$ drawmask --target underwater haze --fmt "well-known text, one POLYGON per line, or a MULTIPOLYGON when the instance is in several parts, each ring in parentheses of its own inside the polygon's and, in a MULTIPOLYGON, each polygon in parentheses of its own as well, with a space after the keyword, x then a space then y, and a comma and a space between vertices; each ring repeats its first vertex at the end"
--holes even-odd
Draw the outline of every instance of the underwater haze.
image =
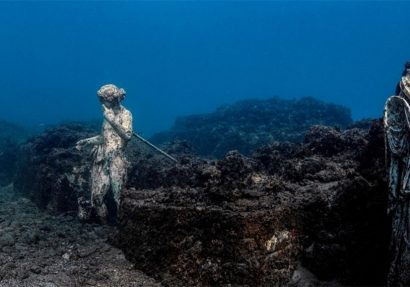
POLYGON ((223 104, 247 98, 297 98, 309 96, 350 107, 355 119, 381 116, 385 99, 393 93, 406 60, 410 59, 409 17, 410 2, 406 1, 240 1, 215 2, 211 1, 188 2, 160 1, 146 2, 118 1, 28 1, 18 2, 0 2, 0 68, 1 95, 0 114, 2 119, 33 125, 50 124, 66 121, 101 119, 101 111, 95 92, 105 83, 114 83, 128 91, 124 105, 133 112, 135 130, 145 135, 150 135, 171 126, 176 116, 208 112, 223 104))

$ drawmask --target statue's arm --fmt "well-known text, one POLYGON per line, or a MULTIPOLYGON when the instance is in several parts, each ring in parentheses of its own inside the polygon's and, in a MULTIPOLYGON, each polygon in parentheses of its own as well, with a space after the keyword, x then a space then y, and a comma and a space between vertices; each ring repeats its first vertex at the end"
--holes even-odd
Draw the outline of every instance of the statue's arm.
POLYGON ((409 140, 410 142, 409 133, 410 129, 407 114, 410 110, 410 108, 406 102, 402 99, 396 96, 394 96, 389 98, 385 106, 384 121, 387 148, 392 156, 401 157, 407 156, 409 152, 409 140))
POLYGON ((108 113, 104 113, 104 117, 106 121, 110 124, 120 137, 127 141, 129 141, 132 137, 133 132, 132 123, 132 113, 127 110, 125 110, 123 114, 121 116, 121 123, 120 121, 120 117, 115 117, 108 113))
POLYGON ((103 139, 101 135, 97 135, 97 136, 92 137, 80 140, 76 143, 76 147, 79 151, 83 146, 90 145, 98 145, 103 143, 103 139))
POLYGON ((387 101, 385 106, 384 121, 385 135, 387 167, 389 182, 389 196, 388 211, 391 212, 396 208, 400 195, 406 192, 407 178, 410 174, 407 168, 409 166, 410 154, 410 132, 409 117, 410 107, 404 99, 396 96, 392 96, 387 101))

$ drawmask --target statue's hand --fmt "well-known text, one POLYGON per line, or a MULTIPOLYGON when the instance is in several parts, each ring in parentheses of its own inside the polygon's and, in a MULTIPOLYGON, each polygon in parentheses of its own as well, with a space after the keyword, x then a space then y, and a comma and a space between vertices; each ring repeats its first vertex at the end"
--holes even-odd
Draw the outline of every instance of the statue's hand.
POLYGON ((75 148, 79 151, 81 151, 83 147, 86 143, 86 140, 82 139, 84 140, 79 140, 76 144, 75 148))
POLYGON ((104 118, 105 118, 109 121, 113 121, 115 117, 114 112, 103 104, 102 106, 103 110, 104 118))

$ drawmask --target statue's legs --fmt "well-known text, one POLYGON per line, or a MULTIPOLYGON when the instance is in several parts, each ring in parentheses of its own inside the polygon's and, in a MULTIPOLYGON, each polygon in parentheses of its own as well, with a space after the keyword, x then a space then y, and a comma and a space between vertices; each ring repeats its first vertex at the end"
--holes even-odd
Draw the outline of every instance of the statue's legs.
POLYGON ((90 220, 91 216, 91 201, 86 199, 82 196, 78 198, 78 214, 77 214, 80 221, 86 221, 90 220))
POLYGON ((410 211, 410 202, 408 199, 403 201, 397 205, 392 217, 392 230, 390 246, 391 260, 392 258, 388 277, 388 286, 410 286, 410 211))
POLYGON ((104 201, 104 199, 110 187, 110 180, 109 171, 104 163, 96 164, 92 167, 91 175, 91 205, 95 210, 99 218, 102 222, 106 222, 108 214, 107 206, 104 201))
POLYGON ((111 189, 113 193, 113 197, 116 204, 117 210, 118 213, 120 205, 120 200, 121 192, 125 182, 126 182, 127 170, 127 163, 125 159, 122 155, 117 155, 112 159, 111 164, 110 171, 111 185, 111 189))

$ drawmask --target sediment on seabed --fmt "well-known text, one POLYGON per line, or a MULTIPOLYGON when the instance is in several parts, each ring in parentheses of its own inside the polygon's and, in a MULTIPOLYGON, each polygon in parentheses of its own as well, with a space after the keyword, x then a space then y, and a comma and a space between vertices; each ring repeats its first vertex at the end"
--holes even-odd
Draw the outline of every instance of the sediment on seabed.
POLYGON ((0 188, 0 287, 68 287, 89 286, 120 287, 161 286, 158 282, 137 270, 133 266, 125 257, 122 251, 110 245, 107 241, 114 231, 112 227, 90 224, 79 223, 74 214, 62 214, 54 216, 45 211, 41 210, 28 199, 14 193, 13 185, 0 188))

